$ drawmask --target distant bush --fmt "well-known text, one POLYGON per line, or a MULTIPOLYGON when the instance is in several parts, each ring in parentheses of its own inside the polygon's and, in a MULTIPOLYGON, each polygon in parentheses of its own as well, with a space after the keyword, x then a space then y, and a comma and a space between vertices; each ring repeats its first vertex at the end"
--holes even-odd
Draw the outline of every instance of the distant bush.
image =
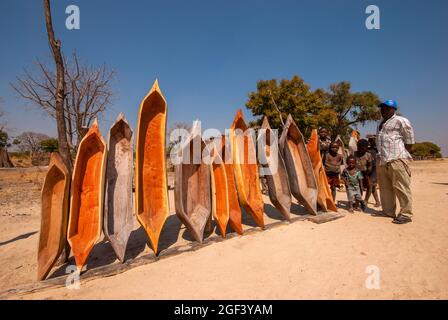
POLYGON ((58 139, 52 138, 47 138, 49 139, 45 139, 40 142, 40 146, 42 150, 43 151, 49 153, 53 152, 57 150, 58 150, 58 139))
POLYGON ((28 152, 17 152, 11 151, 13 152, 9 152, 9 155, 12 157, 14 157, 18 159, 26 159, 30 158, 30 153, 28 152))
POLYGON ((418 159, 427 158, 442 158, 441 149, 439 146, 434 143, 430 142, 420 142, 420 143, 413 144, 411 153, 413 157, 418 159))

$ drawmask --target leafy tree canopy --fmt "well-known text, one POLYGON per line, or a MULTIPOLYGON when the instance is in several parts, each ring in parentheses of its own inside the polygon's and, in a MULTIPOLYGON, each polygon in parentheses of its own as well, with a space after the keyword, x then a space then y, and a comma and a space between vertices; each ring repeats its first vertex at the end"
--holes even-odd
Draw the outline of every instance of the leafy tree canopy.
POLYGON ((0 149, 1 149, 5 148, 9 146, 8 139, 9 141, 9 137, 7 133, 7 132, 4 131, 0 129, 0 149))
POLYGON ((313 128, 324 127, 328 128, 333 138, 339 135, 346 138, 357 125, 363 125, 367 122, 380 119, 380 114, 377 106, 380 102, 377 95, 370 91, 360 92, 352 92, 350 83, 345 81, 337 83, 331 85, 328 91, 321 89, 312 90, 297 74, 290 79, 283 79, 279 81, 275 79, 257 81, 257 91, 249 93, 249 97, 246 103, 246 107, 251 110, 254 116, 261 116, 250 124, 255 127, 261 125, 263 116, 267 116, 272 128, 282 129, 282 120, 286 121, 287 114, 291 114, 300 129, 305 136, 309 136, 313 128))
POLYGON ((441 158, 442 156, 440 147, 434 143, 430 142, 420 142, 420 143, 413 144, 411 153, 413 157, 421 158, 422 157, 430 157, 441 158))
POLYGON ((54 152, 58 150, 58 140, 55 138, 49 138, 41 141, 40 142, 40 146, 43 152, 51 153, 54 152))

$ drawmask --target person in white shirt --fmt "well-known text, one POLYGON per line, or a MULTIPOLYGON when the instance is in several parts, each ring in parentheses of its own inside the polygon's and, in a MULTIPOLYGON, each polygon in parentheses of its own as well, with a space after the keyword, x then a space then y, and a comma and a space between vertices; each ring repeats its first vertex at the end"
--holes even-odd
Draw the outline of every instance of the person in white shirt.
POLYGON ((378 155, 377 172, 380 195, 384 215, 394 218, 393 223, 400 224, 411 222, 413 214, 412 209, 412 195, 410 187, 411 179, 411 172, 408 163, 412 158, 410 151, 412 146, 415 142, 414 134, 412 126, 409 120, 396 114, 398 106, 394 100, 387 100, 379 105, 381 113, 383 119, 380 123, 377 130, 377 141, 378 155), (396 201, 397 197, 400 204, 400 212, 396 215, 396 201))

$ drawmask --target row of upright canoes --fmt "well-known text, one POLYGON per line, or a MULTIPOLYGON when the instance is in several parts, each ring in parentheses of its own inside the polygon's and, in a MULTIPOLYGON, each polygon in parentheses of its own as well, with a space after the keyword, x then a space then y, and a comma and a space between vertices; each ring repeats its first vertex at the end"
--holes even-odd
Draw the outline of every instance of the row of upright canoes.
MULTIPOLYGON (((167 103, 156 81, 140 105, 136 135, 135 160, 135 176, 133 172, 133 132, 123 114, 119 115, 109 132, 107 145, 102 137, 96 121, 79 144, 72 176, 57 153, 52 154, 42 191, 42 215, 38 254, 38 279, 46 278, 68 241, 79 270, 84 266, 93 247, 103 231, 120 261, 124 262, 127 243, 133 227, 134 208, 137 219, 146 232, 153 250, 157 254, 160 235, 169 211, 165 142, 166 136, 167 103), (135 181, 135 206, 132 198, 133 176, 135 181)), ((178 154, 180 158, 191 157, 188 161, 181 161, 175 165, 175 209, 177 215, 196 241, 202 242, 206 226, 213 217, 222 236, 226 236, 228 224, 238 235, 243 233, 241 208, 252 217, 258 226, 264 228, 264 205, 261 190, 258 164, 248 161, 247 155, 256 154, 254 138, 250 135, 237 136, 237 130, 246 131, 247 127, 241 111, 238 111, 232 125, 229 137, 222 136, 219 145, 215 144, 211 150, 202 139, 198 126, 194 125, 188 138, 183 142, 178 154), (199 145, 201 150, 200 157, 207 153, 211 160, 207 163, 192 152, 194 145, 199 145), (223 160, 231 158, 231 163, 223 160)), ((290 220, 292 195, 312 214, 317 214, 317 203, 322 210, 336 210, 322 165, 317 134, 315 129, 307 146, 293 118, 289 115, 279 141, 268 134, 270 127, 266 117, 263 122, 264 136, 258 137, 266 140, 266 154, 278 151, 278 164, 274 174, 266 176, 270 200, 286 220, 290 220)))

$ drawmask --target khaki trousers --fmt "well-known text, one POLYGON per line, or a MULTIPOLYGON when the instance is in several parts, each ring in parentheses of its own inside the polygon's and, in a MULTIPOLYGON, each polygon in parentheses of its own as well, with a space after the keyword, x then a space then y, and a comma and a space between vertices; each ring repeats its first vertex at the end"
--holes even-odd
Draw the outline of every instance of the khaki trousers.
POLYGON ((408 217, 412 217, 412 196, 410 187, 411 179, 410 170, 406 162, 402 160, 395 160, 383 165, 377 165, 377 172, 378 182, 383 211, 385 215, 395 218, 396 216, 396 199, 398 198, 400 205, 400 214, 408 217))

